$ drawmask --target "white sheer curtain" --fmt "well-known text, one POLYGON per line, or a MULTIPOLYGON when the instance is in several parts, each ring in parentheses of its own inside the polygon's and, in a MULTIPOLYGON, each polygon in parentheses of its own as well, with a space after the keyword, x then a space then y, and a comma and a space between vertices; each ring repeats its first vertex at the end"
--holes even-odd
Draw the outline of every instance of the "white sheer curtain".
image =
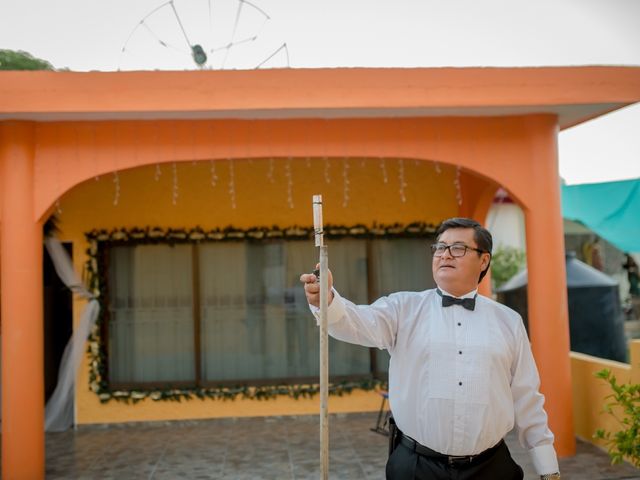
POLYGON ((380 239, 372 241, 372 261, 373 271, 371 277, 374 283, 373 288, 376 298, 398 291, 419 291, 435 287, 431 266, 431 258, 430 244, 436 240, 424 239, 380 239))
MULTIPOLYGON (((193 255, 197 254, 201 330, 200 341, 200 361, 202 380, 207 383, 226 381, 250 382, 260 380, 316 377, 319 369, 317 327, 311 316, 299 279, 300 273, 311 271, 317 262, 317 251, 310 242, 276 240, 267 242, 229 242, 203 243, 196 246, 145 245, 116 247, 110 250, 109 327, 109 370, 111 383, 129 383, 190 381, 195 379, 193 315, 193 255)), ((399 290, 422 290, 432 286, 428 240, 374 240, 371 245, 372 258, 367 262, 367 241, 360 239, 342 239, 329 242, 330 264, 338 290, 355 303, 368 304, 368 278, 374 282, 373 289, 379 296, 399 290), (368 275, 367 264, 374 266, 368 275)), ((330 340, 330 372, 332 376, 367 375, 371 372, 370 355, 367 348, 333 340, 330 340)))
POLYGON ((192 281, 192 245, 138 245, 134 246, 118 246, 110 249, 109 268, 109 380, 115 384, 126 383, 193 381, 195 377, 192 281))
MULTIPOLYGON (((223 380, 256 380, 311 377, 317 376, 319 367, 317 327, 310 314, 299 280, 300 273, 311 271, 317 262, 317 250, 308 242, 290 241, 275 241, 266 243, 249 243, 205 244, 200 246, 200 277, 203 331, 201 348, 204 380, 211 382, 223 380)), ((366 302, 366 251, 364 242, 355 240, 342 240, 331 243, 332 268, 341 278, 345 294, 361 302, 366 302)), ((368 348, 331 341, 331 375, 369 374, 370 370, 368 348)))
MULTIPOLYGON (((371 259, 372 271, 370 277, 374 283, 372 287, 375 298, 371 299, 373 301, 382 296, 399 291, 420 291, 435 287, 431 267, 431 256, 430 244, 436 241, 434 236, 433 238, 409 239, 381 239, 373 240, 371 246, 371 259)), ((389 354, 385 351, 378 351, 376 355, 377 361, 377 370, 381 372, 388 372, 389 354)))
POLYGON ((56 271, 62 282, 76 294, 89 300, 82 314, 79 325, 75 329, 64 351, 60 366, 57 385, 45 408, 45 431, 65 431, 74 424, 74 389, 77 372, 85 350, 85 343, 97 319, 99 311, 99 302, 82 283, 74 271, 72 261, 60 243, 56 238, 48 237, 45 242, 47 250, 52 260, 56 271))
POLYGON ((248 314, 248 308, 246 296, 247 282, 256 282, 253 278, 247 276, 247 243, 217 243, 199 245, 201 315, 202 329, 201 335, 202 367, 203 379, 207 381, 258 378, 262 360, 262 352, 260 348, 264 325, 248 314))
MULTIPOLYGON (((357 304, 368 304, 367 259, 366 240, 354 239, 342 239, 328 242, 329 256, 329 267, 334 275, 335 287, 345 297, 357 304)), ((330 359, 329 367, 331 375, 367 375, 371 373, 371 360, 368 348, 349 344, 331 338, 329 343, 330 359)), ((319 353, 318 338, 318 332, 314 330, 314 358, 318 358, 319 353)))

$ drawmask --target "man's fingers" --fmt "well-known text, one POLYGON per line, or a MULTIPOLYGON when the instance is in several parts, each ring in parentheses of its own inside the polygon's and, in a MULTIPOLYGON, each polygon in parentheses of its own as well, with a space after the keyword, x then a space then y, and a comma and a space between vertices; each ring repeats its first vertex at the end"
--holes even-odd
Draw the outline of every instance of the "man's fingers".
POLYGON ((300 281, 303 283, 315 283, 316 281, 316 276, 313 274, 302 274, 300 277, 300 281))
MULTIPOLYGON (((317 307, 319 306, 320 284, 318 281, 318 277, 313 273, 308 274, 303 274, 300 276, 300 280, 304 285, 305 294, 309 303, 317 307)), ((329 287, 332 287, 333 280, 331 271, 329 269, 328 273, 329 287)), ((329 291, 329 304, 331 304, 333 297, 333 292, 329 291)), ((316 266, 316 270, 318 270, 320 266, 319 262, 316 266)))
POLYGON ((320 289, 320 285, 316 283, 309 283, 305 285, 305 291, 310 294, 315 294, 319 293, 320 289))

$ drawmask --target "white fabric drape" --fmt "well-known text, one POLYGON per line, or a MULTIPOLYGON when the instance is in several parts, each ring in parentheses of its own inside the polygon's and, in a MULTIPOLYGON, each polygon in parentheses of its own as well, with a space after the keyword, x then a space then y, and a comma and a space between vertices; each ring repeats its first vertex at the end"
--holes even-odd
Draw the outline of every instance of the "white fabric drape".
MULTIPOLYGON (((374 296, 373 301, 380 297, 399 291, 419 291, 436 287, 431 271, 431 263, 432 255, 430 249, 430 244, 435 242, 435 236, 431 239, 378 239, 372 241, 371 260, 373 271, 370 276, 374 284, 372 289, 374 296)), ((377 351, 377 368, 379 372, 387 372, 390 358, 386 350, 377 351)))
MULTIPOLYGON (((329 258, 329 265, 336 283, 336 287, 343 291, 357 302, 364 304, 368 303, 367 264, 367 254, 366 241, 358 239, 342 239, 328 242, 329 258)), ((369 375, 371 371, 370 353, 368 348, 339 341, 330 337, 329 344, 329 351, 330 355, 329 370, 330 375, 369 375)), ((318 332, 314 327, 313 340, 314 359, 319 363, 319 351, 318 332)), ((308 310, 308 305, 305 299, 304 305, 308 310)), ((315 254, 317 263, 318 253, 316 249, 315 254)))
POLYGON ((200 249, 200 279, 202 335, 202 369, 203 377, 206 381, 258 378, 260 374, 258 370, 264 362, 262 358, 261 339, 264 332, 264 325, 257 316, 254 307, 262 298, 246 298, 246 293, 250 288, 246 281, 257 282, 255 278, 247 277, 247 251, 249 246, 244 243, 222 243, 220 244, 201 244, 200 249))
POLYGON ((57 274, 62 281, 72 292, 81 297, 89 300, 82 314, 80 322, 74 331, 64 351, 60 366, 57 385, 45 408, 45 431, 52 432, 68 430, 74 423, 74 389, 77 373, 85 348, 85 343, 97 319, 100 307, 97 299, 82 283, 73 268, 72 261, 60 242, 55 237, 50 237, 45 240, 45 244, 57 274))
MULTIPOLYGON (((299 282, 300 272, 311 271, 318 260, 317 251, 310 242, 274 241, 263 244, 243 243, 200 244, 200 271, 202 335, 202 370, 205 381, 296 378, 317 376, 319 367, 317 327, 309 321, 307 302, 299 282)), ((341 277, 341 284, 353 297, 366 303, 366 250, 364 242, 356 240, 341 240, 331 242, 332 268, 341 277)), ((368 349, 331 340, 331 375, 368 374, 370 370, 368 349)))
POLYGON ((109 379, 112 383, 194 381, 195 377, 194 343, 192 279, 192 245, 138 245, 134 246, 118 246, 110 249, 109 280, 109 321, 108 325, 109 339, 109 379))
POLYGON ((374 282, 373 289, 375 297, 372 301, 380 297, 399 291, 419 291, 436 287, 431 271, 431 257, 430 244, 433 242, 428 239, 380 239, 372 241, 372 265, 374 270, 371 276, 374 282))

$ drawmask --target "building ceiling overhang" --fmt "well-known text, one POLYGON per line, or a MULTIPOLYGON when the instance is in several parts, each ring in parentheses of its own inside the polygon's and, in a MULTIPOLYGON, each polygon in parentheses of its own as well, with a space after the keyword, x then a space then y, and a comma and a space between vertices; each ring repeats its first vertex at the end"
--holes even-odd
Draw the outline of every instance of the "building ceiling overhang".
POLYGON ((275 69, 244 71, 40 72, 8 71, 0 72, 0 120, 57 121, 232 119, 358 118, 428 117, 485 117, 548 114, 557 116, 560 129, 568 128, 615 110, 640 101, 640 67, 597 67, 455 68, 406 68, 275 69))

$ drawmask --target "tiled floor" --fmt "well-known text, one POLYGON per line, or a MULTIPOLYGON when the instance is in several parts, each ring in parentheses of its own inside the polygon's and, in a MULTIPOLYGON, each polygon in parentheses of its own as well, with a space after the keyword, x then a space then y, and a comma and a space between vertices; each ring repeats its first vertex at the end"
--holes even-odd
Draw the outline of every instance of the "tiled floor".
MULTIPOLYGON (((318 419, 314 416, 293 417, 250 418, 134 424, 103 427, 85 427, 75 431, 46 435, 46 465, 47 479, 173 479, 319 479, 319 460, 318 419)), ((330 416, 330 478, 339 480, 362 479, 383 479, 387 447, 387 438, 368 430, 375 422, 375 414, 334 415, 330 416)), ((640 471, 628 465, 610 467, 608 456, 589 444, 578 442, 578 455, 560 461, 564 480, 629 479, 640 480, 640 471)), ((527 453, 518 446, 511 434, 507 439, 514 457, 525 469, 527 480, 537 478, 532 472, 527 453)))

